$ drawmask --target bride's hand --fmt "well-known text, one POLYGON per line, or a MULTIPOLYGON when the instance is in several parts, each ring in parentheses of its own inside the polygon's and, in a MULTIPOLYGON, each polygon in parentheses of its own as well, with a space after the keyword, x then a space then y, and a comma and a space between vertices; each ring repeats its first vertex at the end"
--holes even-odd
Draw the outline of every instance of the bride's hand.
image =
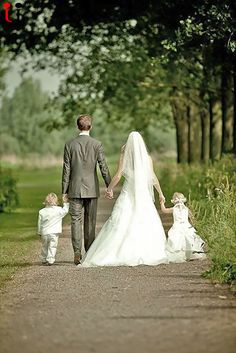
POLYGON ((163 194, 162 194, 160 195, 159 196, 159 202, 161 203, 165 203, 165 198, 163 194))

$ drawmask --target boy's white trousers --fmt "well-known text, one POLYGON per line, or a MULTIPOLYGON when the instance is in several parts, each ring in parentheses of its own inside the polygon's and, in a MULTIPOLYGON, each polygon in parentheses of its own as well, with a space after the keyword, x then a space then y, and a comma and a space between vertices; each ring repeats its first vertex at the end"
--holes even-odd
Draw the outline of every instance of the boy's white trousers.
POLYGON ((51 264, 55 263, 55 259, 57 248, 59 235, 57 234, 49 234, 47 235, 43 235, 41 236, 42 242, 42 249, 41 254, 42 262, 47 262, 51 264))

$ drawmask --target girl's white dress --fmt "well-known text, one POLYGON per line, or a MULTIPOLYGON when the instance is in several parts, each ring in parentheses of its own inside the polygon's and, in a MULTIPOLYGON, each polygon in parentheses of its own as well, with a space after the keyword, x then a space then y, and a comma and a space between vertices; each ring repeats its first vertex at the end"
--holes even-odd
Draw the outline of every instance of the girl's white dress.
POLYGON ((169 262, 183 262, 187 260, 196 259, 202 259, 206 257, 204 253, 204 242, 201 238, 196 232, 195 228, 191 225, 188 219, 189 215, 189 211, 187 207, 182 203, 177 203, 173 208, 173 217, 174 221, 173 225, 168 232, 168 238, 166 246, 166 250, 168 255, 169 262))
POLYGON ((91 246, 85 258, 82 262, 82 267, 99 266, 120 266, 152 265, 156 265, 169 262, 165 251, 165 246, 166 238, 162 223, 151 197, 149 193, 143 193, 140 197, 140 201, 138 205, 135 199, 135 194, 132 189, 132 183, 126 180, 120 194, 114 206, 111 216, 104 225, 100 232, 91 246))

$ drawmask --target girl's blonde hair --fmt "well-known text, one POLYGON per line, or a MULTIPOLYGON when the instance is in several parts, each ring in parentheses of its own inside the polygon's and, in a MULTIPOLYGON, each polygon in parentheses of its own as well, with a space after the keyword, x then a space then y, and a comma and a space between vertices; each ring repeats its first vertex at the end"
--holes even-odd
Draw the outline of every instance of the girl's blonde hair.
POLYGON ((174 204, 178 203, 179 202, 185 203, 187 201, 185 196, 181 193, 177 192, 175 192, 172 197, 171 203, 172 202, 174 204))
POLYGON ((57 206, 58 204, 58 196, 54 193, 49 193, 46 197, 44 203, 45 206, 57 206))

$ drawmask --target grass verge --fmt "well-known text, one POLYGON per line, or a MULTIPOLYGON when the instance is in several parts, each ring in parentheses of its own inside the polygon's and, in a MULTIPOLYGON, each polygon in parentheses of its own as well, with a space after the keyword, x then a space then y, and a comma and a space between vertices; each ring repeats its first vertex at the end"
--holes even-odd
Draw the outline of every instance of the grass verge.
MULTIPOLYGON (((32 255, 32 248, 37 246, 39 238, 36 233, 37 219, 39 209, 43 207, 42 203, 46 194, 50 192, 55 192, 60 195, 61 168, 52 168, 40 170, 35 169, 23 170, 15 169, 14 173, 18 181, 18 194, 20 204, 18 208, 10 213, 6 213, 0 214, 0 285, 1 287, 6 280, 11 278, 17 269, 25 266, 32 265, 32 261, 29 260, 32 255)), ((35 258, 35 262, 39 261, 39 258, 35 258)))
POLYGON ((202 275, 209 278, 216 282, 233 284, 236 280, 236 211, 235 207, 236 193, 236 162, 234 157, 227 156, 220 161, 208 166, 197 165, 189 166, 185 166, 167 165, 160 170, 160 182, 168 203, 175 191, 184 193, 188 200, 188 205, 193 212, 195 216, 194 226, 196 227, 199 234, 206 242, 208 246, 208 256, 211 261, 211 266, 209 270, 202 275))

